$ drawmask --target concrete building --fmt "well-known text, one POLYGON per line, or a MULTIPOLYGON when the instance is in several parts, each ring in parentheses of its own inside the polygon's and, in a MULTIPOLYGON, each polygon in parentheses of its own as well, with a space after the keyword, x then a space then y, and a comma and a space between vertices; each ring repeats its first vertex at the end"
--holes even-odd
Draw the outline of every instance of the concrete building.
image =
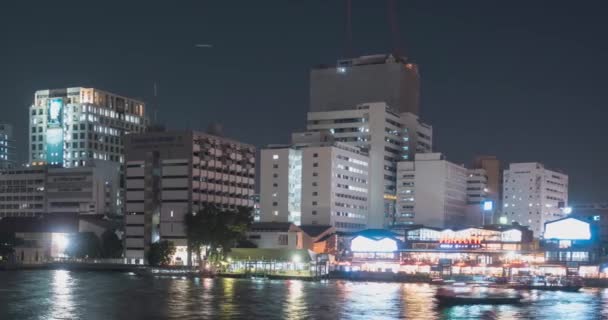
POLYGON ((9 169, 0 172, 0 217, 32 217, 46 215, 68 214, 113 216, 118 212, 120 180, 119 176, 120 170, 119 164, 100 160, 94 160, 86 163, 85 167, 71 168, 63 168, 43 166, 35 166, 9 169))
POLYGON ((126 195, 125 220, 126 230, 125 255, 130 263, 143 263, 150 244, 162 240, 172 241, 177 246, 177 252, 172 261, 177 264, 187 263, 187 259, 184 217, 187 213, 198 211, 207 205, 212 204, 227 209, 236 209, 240 207, 253 208, 253 202, 255 171, 255 150, 254 146, 230 139, 199 132, 187 131, 159 132, 126 135, 126 195))
POLYGON ((486 201, 492 201, 493 210, 491 211, 493 216, 493 222, 498 223, 502 207, 502 193, 503 189, 502 184, 502 173, 500 161, 494 156, 489 156, 485 155, 475 157, 472 169, 483 169, 487 180, 486 185, 487 190, 486 193, 486 201))
POLYGON ((288 222, 261 222, 252 224, 247 232, 247 239, 253 243, 259 248, 266 249, 301 249, 312 250, 316 241, 325 236, 336 232, 335 227, 318 225, 313 226, 309 225, 297 226, 288 222))
POLYGON ((467 169, 467 184, 466 188, 467 196, 467 224, 473 226, 482 226, 488 224, 492 224, 493 217, 492 213, 493 205, 488 203, 488 186, 487 188, 488 178, 485 169, 467 169))
POLYGON ((262 221, 290 222, 299 225, 330 225, 341 231, 351 231, 364 229, 368 222, 368 157, 358 148, 345 143, 331 141, 332 137, 325 132, 294 133, 291 146, 276 146, 261 150, 261 199, 262 221))
POLYGON ((297 225, 301 224, 302 182, 302 151, 288 146, 269 146, 269 148, 260 150, 260 201, 261 217, 260 221, 265 222, 289 222, 297 225))
POLYGON ((467 169, 462 166, 449 162, 439 153, 429 153, 425 154, 417 154, 414 161, 404 161, 398 163, 397 191, 398 199, 398 210, 391 227, 398 227, 410 224, 419 224, 439 228, 452 228, 466 225, 467 185, 467 169))
POLYGON ((502 215, 510 222, 516 222, 530 227, 536 237, 541 237, 545 223, 565 217, 565 209, 568 203, 568 176, 562 173, 549 170, 539 163, 512 163, 503 173, 503 206, 502 215))
POLYGON ((5 123, 0 123, 0 170, 14 167, 16 163, 16 148, 14 139, 13 134, 13 126, 9 124, 5 123))
POLYGON ((29 160, 30 164, 47 164, 55 166, 70 167, 84 166, 88 161, 97 159, 123 163, 124 159, 124 147, 123 142, 125 134, 142 132, 146 129, 145 107, 143 102, 92 88, 75 87, 70 88, 35 91, 34 104, 30 106, 29 160))
POLYGON ((412 161, 416 153, 432 153, 432 142, 433 130, 431 125, 422 122, 419 117, 412 113, 400 113, 400 120, 404 133, 404 141, 403 146, 405 150, 407 150, 407 154, 412 161), (407 149, 405 149, 406 145, 407 149))
POLYGON ((343 60, 339 60, 335 66, 322 65, 312 69, 310 73, 310 112, 345 110, 359 104, 377 101, 386 103, 394 108, 397 113, 410 112, 415 114, 419 113, 420 82, 417 65, 413 63, 406 57, 400 57, 389 54, 378 54, 343 60))
POLYGON ((406 138, 399 114, 395 113, 386 103, 368 103, 355 106, 348 110, 320 112, 312 112, 308 113, 307 131, 329 131, 335 141, 343 142, 359 148, 369 155, 368 184, 370 202, 369 209, 368 228, 383 228, 395 213, 396 171, 397 163, 411 156, 408 149, 404 149, 404 138, 406 138))
POLYGON ((30 217, 43 216, 46 212, 47 205, 46 202, 46 191, 45 193, 47 168, 43 166, 28 167, 30 168, 25 167, 8 169, 0 172, 0 217, 30 217))

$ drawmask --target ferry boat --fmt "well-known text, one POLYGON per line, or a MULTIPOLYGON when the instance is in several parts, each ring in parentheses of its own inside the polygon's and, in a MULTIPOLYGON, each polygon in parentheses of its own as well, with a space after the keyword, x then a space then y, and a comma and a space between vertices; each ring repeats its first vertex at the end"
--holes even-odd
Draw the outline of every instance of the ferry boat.
POLYGON ((577 277, 563 277, 541 276, 539 277, 533 277, 521 278, 509 283, 508 287, 518 290, 536 290, 555 291, 578 292, 583 286, 582 280, 577 277))
POLYGON ((490 304, 494 305, 501 304, 515 304, 520 302, 523 296, 513 290, 508 289, 488 288, 476 288, 468 286, 461 288, 455 287, 448 288, 444 287, 439 288, 436 294, 436 298, 440 305, 457 305, 480 304, 490 304))

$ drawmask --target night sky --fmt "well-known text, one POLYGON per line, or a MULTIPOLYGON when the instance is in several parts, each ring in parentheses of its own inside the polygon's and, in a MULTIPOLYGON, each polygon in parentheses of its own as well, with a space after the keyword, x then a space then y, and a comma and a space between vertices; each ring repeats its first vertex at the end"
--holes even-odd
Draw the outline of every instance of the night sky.
MULTIPOLYGON (((308 100, 308 72, 310 67, 322 63, 333 63, 347 53, 344 0, 219 1, 78 1, 11 1, 0 5, 0 120, 16 124, 21 160, 26 160, 28 106, 32 103, 34 90, 75 86, 90 86, 141 99, 149 104, 153 99, 153 83, 157 81, 159 93, 157 119, 170 127, 206 128, 213 120, 224 124, 226 135, 260 146, 288 141, 290 132, 304 129, 308 100), (194 48, 197 43, 212 44, 214 48, 194 48)), ((570 174, 570 202, 608 201, 608 155, 605 126, 608 97, 608 40, 608 8, 600 1, 474 1, 396 1, 400 49, 419 63, 422 80, 422 118, 435 127, 435 151, 444 152, 451 161, 469 164, 474 154, 495 154, 504 162, 537 161, 570 174)), ((352 0, 352 54, 358 55, 390 52, 394 48, 385 0, 352 0)), ((152 118, 156 110, 148 108, 148 113, 152 118)))

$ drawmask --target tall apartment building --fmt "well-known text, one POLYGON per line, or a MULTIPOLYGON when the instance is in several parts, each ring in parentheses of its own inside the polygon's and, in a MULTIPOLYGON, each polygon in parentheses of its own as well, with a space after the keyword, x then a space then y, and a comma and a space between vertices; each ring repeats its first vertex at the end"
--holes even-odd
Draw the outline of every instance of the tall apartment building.
POLYGON ((16 162, 15 155, 16 157, 15 146, 15 142, 13 136, 13 126, 9 124, 4 123, 0 123, 0 169, 6 169, 14 167, 16 162))
POLYGON ((391 106, 398 113, 409 112, 418 115, 419 111, 420 82, 417 65, 412 62, 407 58, 388 54, 377 54, 342 60, 331 66, 322 65, 312 69, 310 73, 310 112, 345 110, 357 105, 370 102, 384 102, 391 106))
POLYGON ((358 148, 345 143, 335 142, 332 137, 325 132, 294 133, 291 146, 272 146, 261 151, 261 199, 262 221, 291 222, 297 225, 330 225, 341 231, 357 231, 366 228, 368 221, 368 157, 358 148))
POLYGON ((536 237, 541 237, 546 222, 563 218, 566 214, 565 209, 568 203, 568 176, 562 173, 546 169, 542 163, 512 163, 503 173, 503 206, 502 215, 507 218, 509 222, 516 222, 530 227, 536 237))
POLYGON ((70 88, 35 91, 34 102, 30 107, 29 160, 30 164, 47 164, 55 166, 70 167, 84 166, 88 161, 97 159, 123 163, 124 159, 124 147, 123 142, 125 134, 143 132, 146 126, 145 107, 143 102, 92 88, 70 88))
POLYGON ((172 241, 177 247, 176 255, 173 259, 175 263, 187 263, 186 238, 184 223, 184 217, 187 213, 196 212, 210 204, 227 209, 236 209, 240 207, 253 208, 254 204, 255 154, 254 146, 227 138, 194 131, 161 131, 142 134, 131 134, 126 136, 126 167, 125 254, 131 263, 143 263, 150 244, 162 240, 172 241))
POLYGON ((404 161, 398 163, 397 193, 398 199, 398 211, 392 224, 393 228, 409 224, 422 224, 428 226, 442 228, 452 228, 466 225, 467 185, 467 169, 462 166, 449 162, 439 153, 427 153, 425 154, 416 154, 414 161, 404 161))
POLYGON ((69 214, 84 215, 98 215, 111 216, 117 214, 119 203, 118 199, 120 184, 120 165, 108 161, 94 160, 87 162, 84 167, 72 168, 65 168, 44 166, 36 166, 8 169, 0 172, 0 217, 32 217, 36 216, 69 214))
POLYGON ((401 115, 397 114, 384 102, 360 104, 347 110, 308 113, 307 131, 329 131, 335 141, 346 143, 359 148, 369 156, 368 179, 369 196, 370 200, 368 222, 369 228, 382 228, 391 220, 395 213, 396 175, 397 162, 412 158, 418 148, 411 145, 411 141, 423 142, 422 138, 409 140, 413 133, 420 131, 424 136, 430 138, 423 140, 427 146, 431 147, 432 128, 417 121, 419 120, 403 122, 401 115))

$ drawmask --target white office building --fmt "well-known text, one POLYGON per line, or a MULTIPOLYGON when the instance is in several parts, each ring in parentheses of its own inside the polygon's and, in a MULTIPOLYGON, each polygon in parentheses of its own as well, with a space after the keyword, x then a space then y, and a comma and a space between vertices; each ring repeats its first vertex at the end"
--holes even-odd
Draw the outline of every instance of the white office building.
POLYGON ((568 204, 568 176, 562 173, 546 169, 542 163, 512 163, 503 173, 503 217, 510 222, 516 222, 530 227, 536 238, 541 236, 546 222, 559 219, 565 217, 567 213, 566 209, 568 204))
POLYGON ((398 199, 398 210, 393 223, 394 227, 410 224, 421 224, 432 227, 443 228, 452 228, 466 225, 467 187, 467 169, 462 166, 449 162, 439 153, 427 153, 425 154, 416 154, 415 161, 404 161, 398 163, 397 193, 398 199))
POLYGON ((289 222, 299 225, 330 225, 341 231, 355 231, 367 228, 368 218, 368 157, 358 148, 345 143, 332 141, 331 136, 323 132, 294 133, 291 146, 272 146, 261 151, 261 201, 262 221, 273 222, 289 222))
POLYGON ((124 159, 124 151, 123 138, 124 134, 144 131, 146 126, 144 102, 120 96, 93 88, 74 87, 61 89, 41 90, 35 92, 34 103, 30 106, 29 145, 29 162, 36 165, 47 164, 55 166, 70 167, 84 166, 88 161, 97 159, 123 163, 124 159))
MULTIPOLYGON (((368 180, 369 200, 368 228, 381 228, 388 225, 395 213, 397 162, 411 158, 417 149, 410 145, 409 133, 418 131, 418 127, 432 130, 430 126, 420 126, 418 121, 412 121, 413 117, 408 118, 410 124, 415 123, 413 128, 406 127, 400 115, 393 111, 386 103, 368 103, 355 106, 351 109, 308 113, 307 131, 329 131, 336 141, 343 142, 359 148, 369 155, 368 180)), ((432 137, 432 133, 425 131, 426 136, 432 137)), ((432 145, 427 139, 425 143, 432 145)))

